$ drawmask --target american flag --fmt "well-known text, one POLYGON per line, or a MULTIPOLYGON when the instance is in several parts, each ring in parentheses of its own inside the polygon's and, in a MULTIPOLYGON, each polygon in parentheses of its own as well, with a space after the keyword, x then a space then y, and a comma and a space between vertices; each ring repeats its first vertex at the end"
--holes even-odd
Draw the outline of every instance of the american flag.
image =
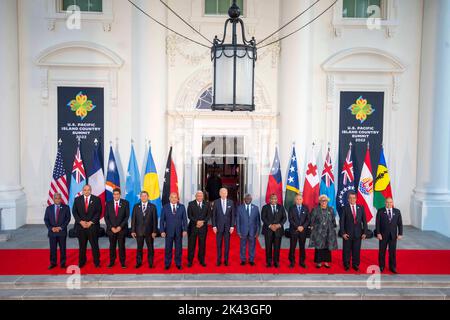
POLYGON ((68 204, 68 186, 66 174, 63 163, 63 160, 60 148, 58 150, 54 168, 53 173, 53 177, 48 194, 49 197, 47 201, 48 206, 54 204, 53 197, 55 193, 61 193, 61 199, 63 204, 68 204))

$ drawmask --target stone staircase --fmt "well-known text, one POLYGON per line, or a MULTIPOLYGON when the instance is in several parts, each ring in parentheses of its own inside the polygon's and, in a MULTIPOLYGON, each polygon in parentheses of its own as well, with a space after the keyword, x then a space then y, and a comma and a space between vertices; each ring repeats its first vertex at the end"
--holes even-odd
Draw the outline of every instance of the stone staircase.
POLYGON ((231 274, 204 274, 200 275, 186 274, 177 275, 158 274, 154 275, 86 275, 78 278, 70 275, 56 276, 0 276, 0 299, 37 299, 41 300, 62 299, 121 299, 180 299, 184 300, 207 299, 261 299, 265 300, 278 299, 335 299, 358 300, 387 299, 450 299, 450 276, 444 275, 423 276, 415 275, 382 275, 379 282, 368 281, 369 275, 305 275, 231 274), (372 288, 379 283, 379 288, 372 288))

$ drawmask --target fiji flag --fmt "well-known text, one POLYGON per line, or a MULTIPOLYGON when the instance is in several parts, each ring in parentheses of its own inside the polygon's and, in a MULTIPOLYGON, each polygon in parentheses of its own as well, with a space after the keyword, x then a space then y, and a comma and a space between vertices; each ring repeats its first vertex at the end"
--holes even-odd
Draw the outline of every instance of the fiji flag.
POLYGON ((72 209, 75 198, 82 194, 82 190, 86 183, 86 174, 81 156, 80 145, 78 145, 73 164, 73 168, 71 176, 70 190, 69 197, 69 207, 72 209))
POLYGON ((126 180, 126 194, 125 199, 129 202, 130 206, 130 217, 131 219, 132 209, 139 200, 141 184, 140 181, 140 175, 136 158, 133 145, 131 148, 131 153, 128 168, 126 180))
POLYGON ((276 194, 278 198, 278 204, 282 205, 283 203, 282 186, 282 178, 278 153, 278 149, 276 149, 275 154, 273 165, 272 165, 268 181, 266 193, 266 203, 270 203, 270 198, 271 194, 276 194))
POLYGON ((320 195, 326 195, 329 199, 329 206, 334 208, 336 211, 336 200, 335 185, 335 181, 331 159, 329 147, 327 154, 324 164, 321 180, 320 189, 320 195))
POLYGON ((342 178, 338 187, 337 198, 337 209, 340 216, 342 208, 348 203, 347 195, 349 191, 355 192, 354 177, 354 173, 352 157, 352 147, 351 143, 350 143, 348 152, 341 172, 342 178))
POLYGON ((106 187, 106 201, 110 201, 113 200, 113 190, 117 188, 121 189, 120 188, 120 178, 112 146, 111 145, 107 168, 106 187))
POLYGON ((149 151, 147 161, 146 167, 143 184, 143 190, 147 191, 149 195, 149 201, 156 206, 157 210, 158 218, 160 215, 162 207, 162 203, 160 195, 160 190, 159 186, 157 170, 152 156, 151 147, 149 147, 149 151))

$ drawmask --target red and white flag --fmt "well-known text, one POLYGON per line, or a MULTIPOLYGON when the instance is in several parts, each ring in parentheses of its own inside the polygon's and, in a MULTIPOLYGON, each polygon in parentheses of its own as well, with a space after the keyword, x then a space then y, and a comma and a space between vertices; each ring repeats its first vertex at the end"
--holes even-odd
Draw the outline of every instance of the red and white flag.
POLYGON ((102 213, 101 218, 103 218, 105 211, 105 202, 106 196, 105 183, 105 179, 104 174, 102 169, 98 152, 98 146, 94 150, 94 154, 92 167, 90 176, 88 178, 88 182, 92 189, 92 194, 99 197, 102 205, 102 213))
POLYGON ((370 157, 370 150, 368 145, 366 153, 365 158, 360 177, 360 180, 358 185, 357 204, 364 207, 365 212, 368 224, 371 220, 376 213, 376 209, 373 205, 374 189, 374 182, 372 172, 371 162, 370 157))
POLYGON ((316 156, 313 148, 311 153, 309 162, 307 165, 306 173, 303 191, 303 204, 311 211, 318 206, 318 202, 320 186, 320 177, 318 172, 318 168, 316 162, 316 156))
POLYGON ((62 204, 68 204, 69 193, 68 190, 69 190, 67 180, 67 176, 64 168, 62 155, 60 148, 58 148, 57 155, 54 167, 52 179, 48 195, 47 205, 51 205, 54 203, 53 198, 55 193, 61 194, 61 200, 62 204))

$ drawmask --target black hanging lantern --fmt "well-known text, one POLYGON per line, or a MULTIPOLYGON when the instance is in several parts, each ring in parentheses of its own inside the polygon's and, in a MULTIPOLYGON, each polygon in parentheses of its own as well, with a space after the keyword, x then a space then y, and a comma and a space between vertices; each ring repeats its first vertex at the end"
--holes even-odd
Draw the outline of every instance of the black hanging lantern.
POLYGON ((256 42, 254 37, 248 42, 245 36, 244 22, 240 18, 241 12, 235 0, 228 11, 229 17, 225 23, 223 37, 220 41, 216 35, 211 50, 211 58, 214 64, 213 95, 213 99, 212 110, 241 111, 255 111, 254 96, 254 79, 255 63, 257 59, 257 53, 256 42), (232 24, 232 44, 225 43, 228 24, 232 24), (238 44, 237 33, 237 27, 239 23, 242 34, 242 44, 238 44))

